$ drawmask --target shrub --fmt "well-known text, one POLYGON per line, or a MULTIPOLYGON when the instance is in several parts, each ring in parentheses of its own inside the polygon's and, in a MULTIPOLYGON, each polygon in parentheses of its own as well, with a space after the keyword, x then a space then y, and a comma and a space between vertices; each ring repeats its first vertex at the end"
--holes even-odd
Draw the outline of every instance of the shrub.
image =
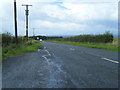
POLYGON ((14 42, 14 40, 10 33, 5 33, 3 34, 2 35, 2 45, 4 46, 8 45, 13 42, 14 42))
MULTIPOLYGON (((15 37, 13 36, 9 33, 3 33, 2 36, 2 46, 7 46, 11 44, 11 43, 14 44, 15 42, 15 37)), ((24 37, 18 37, 18 43, 21 43, 25 41, 24 37)))

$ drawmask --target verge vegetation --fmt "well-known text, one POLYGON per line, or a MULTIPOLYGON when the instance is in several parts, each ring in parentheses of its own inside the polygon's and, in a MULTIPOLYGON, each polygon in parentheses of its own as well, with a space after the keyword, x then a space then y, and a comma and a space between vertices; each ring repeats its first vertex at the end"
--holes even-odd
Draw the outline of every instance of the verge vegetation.
POLYGON ((15 40, 13 36, 12 36, 8 33, 6 34, 2 34, 2 58, 5 59, 5 58, 10 57, 14 55, 28 52, 32 52, 37 51, 38 46, 39 47, 43 47, 42 44, 41 45, 39 41, 36 41, 31 39, 27 42, 24 37, 18 37, 18 44, 15 43, 15 40))

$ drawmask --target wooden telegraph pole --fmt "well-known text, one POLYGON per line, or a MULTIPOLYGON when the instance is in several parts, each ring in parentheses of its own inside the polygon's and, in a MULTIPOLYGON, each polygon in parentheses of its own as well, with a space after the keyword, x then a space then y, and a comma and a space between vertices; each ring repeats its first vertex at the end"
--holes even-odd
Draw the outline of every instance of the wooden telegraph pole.
POLYGON ((16 0, 14 0, 14 16, 15 28, 15 39, 16 45, 18 43, 17 32, 17 11, 16 4, 16 0))
POLYGON ((31 5, 23 5, 21 6, 26 6, 26 11, 25 9, 26 17, 26 39, 28 42, 28 17, 29 13, 28 6, 33 6, 31 5))

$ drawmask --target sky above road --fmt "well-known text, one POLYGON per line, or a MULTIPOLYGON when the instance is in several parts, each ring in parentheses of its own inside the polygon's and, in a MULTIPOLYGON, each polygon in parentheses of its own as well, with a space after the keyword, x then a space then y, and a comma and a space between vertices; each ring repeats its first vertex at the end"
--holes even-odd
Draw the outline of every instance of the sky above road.
MULTIPOLYGON (((120 0, 16 0, 17 2, 17 11, 18 31, 18 35, 21 36, 25 35, 25 20, 26 22, 25 15, 25 7, 22 6, 22 4, 30 4, 34 6, 30 7, 29 8, 29 36, 32 36, 33 34, 33 28, 34 28, 35 35, 71 35, 90 34, 101 34, 105 32, 105 31, 109 31, 115 35, 119 34, 118 33, 118 1, 120 0)), ((10 32, 13 36, 14 34, 14 9, 13 4, 14 6, 14 0, 2 0, 0 1, 0 5, 1 11, 0 18, 2 22, 0 25, 2 31, 0 31, 0 33, 10 32)))

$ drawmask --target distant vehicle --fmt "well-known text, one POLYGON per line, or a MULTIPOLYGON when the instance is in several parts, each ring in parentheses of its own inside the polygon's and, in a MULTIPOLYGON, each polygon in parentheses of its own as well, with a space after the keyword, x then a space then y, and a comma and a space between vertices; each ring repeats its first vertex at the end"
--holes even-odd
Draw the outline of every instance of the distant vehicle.
POLYGON ((40 42, 42 42, 42 39, 40 39, 40 42))
POLYGON ((37 40, 39 40, 39 37, 37 37, 37 40))

